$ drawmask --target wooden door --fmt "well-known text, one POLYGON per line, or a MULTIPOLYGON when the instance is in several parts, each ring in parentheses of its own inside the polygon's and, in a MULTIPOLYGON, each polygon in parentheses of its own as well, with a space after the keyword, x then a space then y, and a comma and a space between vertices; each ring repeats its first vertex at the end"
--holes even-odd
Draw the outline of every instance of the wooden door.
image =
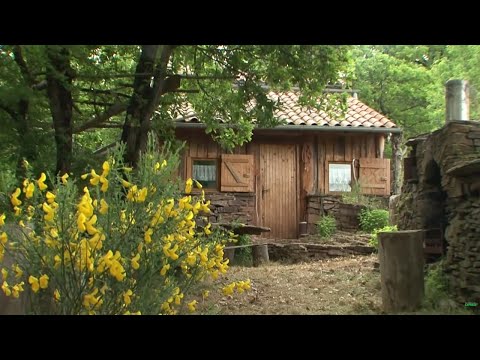
POLYGON ((298 219, 297 213, 296 149, 295 145, 278 145, 262 144, 260 147, 260 176, 258 193, 261 201, 260 212, 260 220, 263 226, 271 228, 271 232, 265 233, 263 237, 281 239, 290 239, 297 238, 298 219))

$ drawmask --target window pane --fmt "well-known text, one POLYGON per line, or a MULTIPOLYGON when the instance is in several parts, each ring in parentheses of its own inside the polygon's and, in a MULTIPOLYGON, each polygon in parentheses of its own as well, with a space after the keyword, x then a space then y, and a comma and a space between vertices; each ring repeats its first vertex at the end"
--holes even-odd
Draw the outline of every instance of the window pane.
POLYGON ((203 187, 208 188, 217 188, 217 160, 193 160, 193 166, 192 177, 200 183, 201 183, 203 187))
POLYGON ((350 187, 351 179, 351 164, 329 164, 329 191, 338 191, 347 192, 351 191, 351 185, 350 187))

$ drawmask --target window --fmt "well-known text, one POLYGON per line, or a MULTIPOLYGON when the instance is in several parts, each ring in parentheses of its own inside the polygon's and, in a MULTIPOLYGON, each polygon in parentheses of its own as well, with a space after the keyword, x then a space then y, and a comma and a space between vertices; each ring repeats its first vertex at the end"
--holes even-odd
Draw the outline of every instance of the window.
POLYGON ((352 178, 351 165, 347 164, 329 163, 329 192, 351 192, 351 182, 352 178))
POLYGON ((192 160, 193 167, 192 172, 192 178, 198 181, 206 189, 217 189, 217 160, 192 160))

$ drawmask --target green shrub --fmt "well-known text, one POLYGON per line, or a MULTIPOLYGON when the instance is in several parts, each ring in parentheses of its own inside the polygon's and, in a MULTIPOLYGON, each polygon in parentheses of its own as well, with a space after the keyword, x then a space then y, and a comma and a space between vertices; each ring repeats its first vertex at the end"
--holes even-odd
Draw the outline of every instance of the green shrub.
POLYGON ((380 229, 385 227, 385 226, 389 225, 389 212, 386 210, 380 210, 382 209, 369 210, 365 209, 360 212, 359 218, 361 229, 366 232, 371 233, 376 229, 380 229))
POLYGON ((388 225, 380 229, 375 229, 373 232, 369 241, 369 245, 374 247, 377 251, 378 249, 378 233, 383 232, 387 232, 398 231, 397 225, 391 226, 388 225))
MULTIPOLYGON (((205 223, 210 210, 204 194, 191 194, 193 186, 202 187, 190 179, 185 182, 175 181, 174 177, 179 161, 178 151, 157 152, 155 143, 151 138, 147 151, 142 155, 137 170, 132 170, 123 164, 123 144, 101 166, 77 179, 66 174, 60 178, 53 178, 51 186, 47 185, 48 177, 44 172, 34 177, 31 173, 9 198, 14 209, 0 214, 0 266, 2 278, 1 289, 6 296, 17 298, 26 290, 27 312, 35 314, 172 314, 195 311, 197 302, 193 290, 195 285, 211 278, 216 279, 228 270, 228 260, 224 260, 224 243, 236 240, 234 233, 212 228, 212 224, 197 226, 201 221, 205 223), (83 191, 79 194, 77 184, 82 184, 83 191)), ((223 293, 230 296, 235 288, 240 293, 250 288, 250 281, 239 281, 226 286, 223 293)))
MULTIPOLYGON (((248 266, 252 266, 252 248, 249 246, 247 247, 239 248, 235 249, 235 265, 248 266)), ((239 236, 235 245, 250 245, 252 244, 251 238, 249 235, 245 234, 239 236)))
POLYGON ((361 182, 354 182, 351 186, 351 191, 342 193, 341 197, 344 204, 361 205, 365 206, 369 209, 374 209, 381 208, 384 206, 379 198, 374 195, 366 195, 362 193, 361 182))
POLYGON ((326 215, 328 216, 324 216, 316 223, 318 232, 321 238, 325 238, 327 239, 331 237, 336 231, 336 219, 331 215, 326 215))

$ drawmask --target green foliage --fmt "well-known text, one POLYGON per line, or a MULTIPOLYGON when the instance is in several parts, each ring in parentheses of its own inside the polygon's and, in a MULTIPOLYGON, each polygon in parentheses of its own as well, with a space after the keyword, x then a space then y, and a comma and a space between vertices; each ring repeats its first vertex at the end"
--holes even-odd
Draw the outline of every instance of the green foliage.
POLYGON ((361 229, 366 232, 371 233, 375 230, 383 228, 389 225, 389 213, 387 210, 377 209, 372 210, 364 209, 360 213, 359 217, 360 225, 361 229))
MULTIPOLYGON (((248 247, 239 248, 235 249, 235 265, 246 266, 252 266, 252 247, 248 246, 248 247)), ((251 237, 247 234, 242 234, 244 235, 239 235, 237 243, 234 244, 236 245, 251 245, 252 243, 251 237)))
POLYGON ((463 304, 459 304, 452 299, 452 295, 449 288, 449 282, 444 270, 444 261, 442 260, 428 265, 427 268, 425 278, 425 294, 422 306, 422 313, 434 313, 449 314, 468 315, 473 313, 471 312, 477 310, 474 308, 465 308, 463 304))
POLYGON ((378 250, 378 233, 383 232, 389 232, 398 231, 397 225, 393 225, 393 226, 388 225, 384 227, 379 229, 375 229, 372 233, 369 241, 369 245, 373 247, 377 250, 378 250))
POLYGON ((18 297, 22 292, 28 290, 27 299, 31 313, 76 314, 127 314, 139 312, 143 314, 173 314, 195 309, 196 302, 191 291, 194 285, 211 277, 215 279, 227 270, 228 266, 224 258, 223 247, 226 242, 234 240, 233 235, 211 227, 205 217, 211 212, 203 196, 189 196, 192 186, 191 178, 184 185, 173 177, 178 165, 179 152, 166 150, 160 154, 152 142, 148 150, 141 158, 137 171, 130 171, 123 165, 123 148, 116 149, 111 157, 98 168, 78 180, 72 176, 54 179, 52 187, 45 184, 46 176, 28 178, 10 199, 16 207, 16 214, 12 211, 0 215, 2 230, 0 234, 0 261, 3 279, 2 290, 6 296, 18 297), (1 263, 8 257, 13 260, 1 263), (79 196, 79 187, 83 190, 79 196))
POLYGON ((13 171, 7 168, 8 169, 0 169, 0 212, 5 212, 11 208, 10 199, 10 193, 14 190, 17 183, 17 180, 13 171))
POLYGON ((376 197, 372 195, 364 195, 361 190, 361 182, 354 182, 351 186, 351 191, 342 193, 342 202, 346 204, 361 205, 365 206, 369 209, 381 208, 382 204, 380 200, 376 197))
POLYGON ((438 81, 438 77, 433 69, 437 60, 442 58, 445 46, 425 46, 383 45, 381 46, 355 46, 352 51, 355 60, 356 80, 353 87, 360 90, 359 98, 391 119, 404 129, 404 139, 418 134, 428 132, 443 125, 443 116, 438 116, 443 110, 441 102, 444 97, 444 85, 438 81))
POLYGON ((322 239, 329 239, 336 231, 336 220, 332 215, 328 215, 326 216, 322 216, 316 225, 318 233, 322 239))

